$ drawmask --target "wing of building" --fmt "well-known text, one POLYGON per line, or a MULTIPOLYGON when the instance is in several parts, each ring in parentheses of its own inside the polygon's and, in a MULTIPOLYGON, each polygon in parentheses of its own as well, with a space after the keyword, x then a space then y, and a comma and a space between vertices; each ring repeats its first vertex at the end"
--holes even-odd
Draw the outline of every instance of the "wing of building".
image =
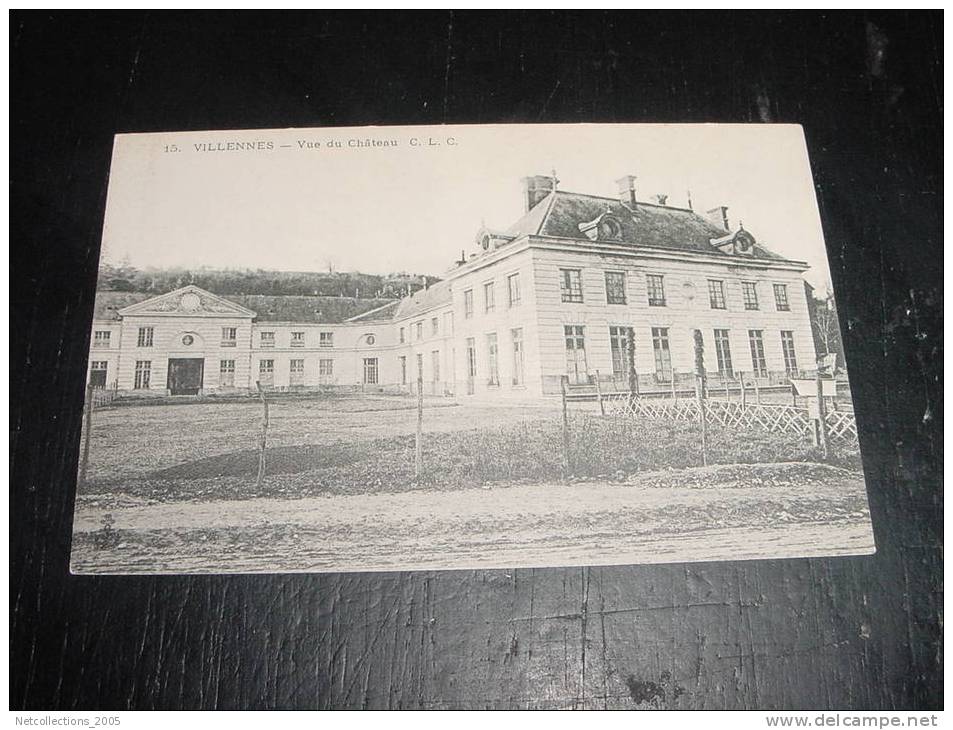
POLYGON ((94 386, 167 395, 192 395, 256 389, 256 382, 269 389, 413 390, 419 380, 428 394, 523 399, 559 394, 565 376, 570 387, 588 387, 598 378, 604 389, 668 390, 673 382, 690 385, 695 367, 694 331, 703 333, 705 369, 714 376, 756 378, 765 385, 783 383, 791 376, 815 371, 815 351, 803 274, 808 265, 773 254, 742 226, 730 227, 725 206, 704 213, 637 198, 634 176, 621 177, 616 198, 561 191, 554 177, 536 176, 523 179, 524 216, 508 228, 479 230, 470 253, 464 252, 440 281, 402 299, 373 301, 329 297, 219 296, 190 285, 158 296, 117 292, 98 293, 91 342, 90 381, 94 386))

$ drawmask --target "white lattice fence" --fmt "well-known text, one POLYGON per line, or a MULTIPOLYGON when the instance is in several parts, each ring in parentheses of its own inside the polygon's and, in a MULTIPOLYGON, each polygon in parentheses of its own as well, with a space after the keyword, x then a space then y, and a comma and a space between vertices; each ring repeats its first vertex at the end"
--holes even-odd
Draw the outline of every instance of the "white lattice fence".
MULTIPOLYGON (((719 424, 729 428, 749 427, 760 428, 773 432, 808 436, 812 434, 813 422, 806 409, 788 405, 764 405, 725 401, 706 401, 706 422, 719 424)), ((698 407, 697 400, 687 399, 681 400, 636 398, 632 399, 627 396, 614 396, 604 401, 607 415, 626 417, 635 416, 654 419, 698 421, 698 407)), ((829 411, 826 416, 830 440, 848 441, 857 439, 856 423, 853 414, 845 411, 829 411)))

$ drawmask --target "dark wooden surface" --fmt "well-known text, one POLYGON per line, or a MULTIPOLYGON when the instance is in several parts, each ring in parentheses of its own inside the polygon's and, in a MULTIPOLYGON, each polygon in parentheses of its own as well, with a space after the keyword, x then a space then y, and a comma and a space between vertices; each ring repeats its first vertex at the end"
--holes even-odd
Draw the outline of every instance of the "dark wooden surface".
POLYGON ((942 706, 941 619, 942 250, 940 201, 942 33, 940 14, 514 14, 507 17, 461 14, 223 16, 217 15, 15 13, 12 17, 11 490, 11 705, 15 708, 635 707, 722 708, 936 708, 942 706), (500 121, 506 122, 645 121, 799 122, 805 124, 851 369, 878 549, 875 557, 611 568, 294 576, 164 577, 70 577, 67 567, 88 333, 113 131, 500 121))

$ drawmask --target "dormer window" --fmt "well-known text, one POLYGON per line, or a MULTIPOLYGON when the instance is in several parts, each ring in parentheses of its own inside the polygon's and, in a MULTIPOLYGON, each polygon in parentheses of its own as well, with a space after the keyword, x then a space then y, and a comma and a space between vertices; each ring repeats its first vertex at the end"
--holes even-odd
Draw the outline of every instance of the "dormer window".
POLYGON ((622 229, 621 220, 607 209, 604 213, 595 219, 587 222, 578 224, 579 230, 591 240, 610 241, 616 241, 621 239, 622 229))

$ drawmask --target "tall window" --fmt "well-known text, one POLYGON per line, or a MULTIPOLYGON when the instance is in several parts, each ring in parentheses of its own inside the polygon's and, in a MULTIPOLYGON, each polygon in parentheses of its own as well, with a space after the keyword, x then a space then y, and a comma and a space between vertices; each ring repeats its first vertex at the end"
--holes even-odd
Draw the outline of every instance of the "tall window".
POLYGON ((439 317, 431 317, 431 336, 437 336, 439 332, 439 317))
POLYGON ((470 378, 475 378, 477 373, 476 360, 475 338, 467 338, 466 342, 467 352, 467 376, 470 378))
POLYGON ((289 384, 293 386, 304 385, 304 359, 291 359, 289 366, 289 384))
POLYGON ((105 388, 106 384, 108 365, 108 361, 92 361, 90 365, 90 374, 89 385, 95 388, 105 388))
POLYGON ((464 317, 468 319, 473 317, 473 289, 468 289, 463 292, 464 300, 464 317))
POLYGON ((407 360, 406 356, 399 356, 399 362, 401 374, 401 384, 404 385, 407 383, 407 360))
POLYGON ((588 383, 588 372, 585 347, 584 327, 579 325, 564 325, 567 371, 570 382, 578 384, 588 383))
POLYGON ((325 348, 329 348, 333 347, 333 332, 319 332, 319 347, 325 348))
POLYGON ((790 311, 790 306, 787 293, 787 286, 784 284, 774 284, 773 287, 776 303, 777 311, 790 311))
POLYGON ((561 298, 562 302, 570 302, 579 303, 583 302, 583 295, 581 277, 581 270, 577 269, 560 269, 560 278, 561 298))
POLYGON ((234 327, 223 327, 221 335, 221 347, 235 347, 237 339, 237 329, 234 327))
POLYGON ((658 275, 648 274, 646 276, 648 299, 648 306, 665 306, 666 302, 665 297, 663 275, 658 275))
POLYGON ((134 385, 135 389, 150 389, 151 371, 151 361, 144 361, 140 360, 136 361, 134 385))
POLYGON ((319 384, 331 384, 333 377, 333 359, 319 359, 319 384))
POLYGON ((423 322, 419 321, 414 324, 415 330, 415 337, 417 341, 423 340, 423 322))
POLYGON ((495 287, 494 282, 488 282, 483 285, 484 293, 485 312, 491 312, 495 307, 495 287))
POLYGON ((274 359, 263 359, 259 361, 259 376, 258 380, 262 386, 272 386, 274 382, 274 359))
POLYGON ((767 377, 767 371, 762 330, 749 330, 748 333, 753 372, 760 377, 767 377))
POLYGON ((750 282, 746 281, 742 283, 744 303, 745 309, 750 311, 759 309, 758 295, 756 282, 750 282))
POLYGON ((725 298, 723 281, 719 280, 708 280, 708 285, 710 300, 710 305, 712 309, 726 309, 726 305, 725 298))
POLYGON ((400 327, 399 332, 399 341, 401 344, 405 343, 405 329, 404 327, 400 327))
POLYGON ((453 311, 449 311, 444 313, 444 336, 448 337, 453 335, 453 311))
POLYGON ((605 274, 605 280, 607 303, 626 305, 625 272, 607 271, 605 274))
POLYGON ((378 382, 378 358, 363 358, 363 383, 369 385, 376 385, 378 382))
POLYGON ((507 281, 508 303, 509 307, 513 307, 518 306, 521 302, 520 276, 518 272, 507 276, 507 281))
POLYGON ((497 333, 491 333, 486 336, 487 352, 487 367, 488 371, 487 384, 491 386, 499 386, 498 351, 497 333))
POLYGON ((152 347, 153 345, 154 327, 140 327, 138 331, 137 347, 152 347))
POLYGON ((108 348, 110 344, 111 331, 94 331, 93 347, 98 348, 108 348))
POLYGON ((728 330, 724 329, 714 329, 714 335, 718 372, 723 375, 731 376, 733 373, 728 330))
POLYGON ((672 364, 668 328, 652 327, 652 333, 653 347, 656 369, 657 378, 664 381, 672 379, 672 364))
POLYGON ((424 372, 423 357, 423 353, 417 353, 415 359, 416 363, 417 375, 417 381, 422 383, 424 372))
POLYGON ((220 360, 220 374, 219 383, 220 387, 234 387, 235 377, 235 360, 220 360))
POLYGON ((798 370, 793 333, 792 331, 781 331, 782 352, 784 358, 785 370, 788 375, 797 374, 798 370))
POLYGON ((609 326, 611 356, 613 373, 614 378, 617 380, 624 378, 628 372, 629 368, 628 348, 633 336, 633 332, 631 327, 616 326, 609 326))
POLYGON ((513 328, 511 332, 513 351, 513 367, 512 384, 515 386, 522 385, 524 381, 524 361, 523 338, 523 332, 522 328, 513 328))
POLYGON ((303 348, 305 344, 305 333, 302 331, 293 331, 291 334, 291 344, 290 342, 292 348, 303 348))
POLYGON ((260 347, 265 348, 273 348, 275 345, 275 333, 272 331, 262 331, 260 334, 260 347))
POLYGON ((440 354, 438 349, 431 352, 431 358, 432 380, 433 383, 440 383, 440 354))

